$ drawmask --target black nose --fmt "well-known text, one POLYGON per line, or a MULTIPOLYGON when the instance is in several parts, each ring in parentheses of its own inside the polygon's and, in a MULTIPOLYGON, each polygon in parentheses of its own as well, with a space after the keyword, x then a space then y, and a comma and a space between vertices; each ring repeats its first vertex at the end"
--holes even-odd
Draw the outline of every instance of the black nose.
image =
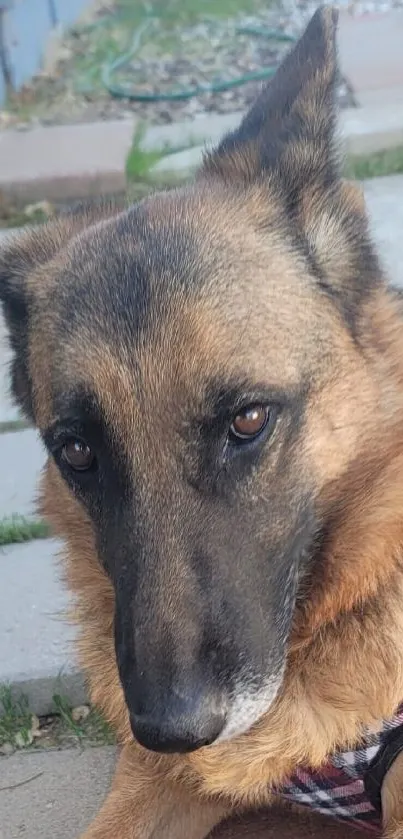
POLYGON ((217 739, 224 727, 226 720, 226 712, 224 703, 210 697, 193 701, 168 701, 161 705, 161 712, 157 712, 154 706, 153 713, 130 714, 132 730, 135 738, 143 747, 153 751, 168 753, 186 753, 211 744, 217 739))

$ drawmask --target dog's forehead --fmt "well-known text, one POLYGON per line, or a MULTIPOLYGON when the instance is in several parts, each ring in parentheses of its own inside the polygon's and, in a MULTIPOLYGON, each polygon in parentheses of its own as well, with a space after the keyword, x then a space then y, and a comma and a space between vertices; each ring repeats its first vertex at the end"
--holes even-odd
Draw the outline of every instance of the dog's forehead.
POLYGON ((117 217, 97 224, 85 230, 70 242, 64 254, 62 271, 57 280, 57 309, 68 330, 101 322, 111 332, 129 329, 131 334, 139 329, 145 329, 149 318, 155 317, 159 308, 163 310, 173 295, 180 297, 196 293, 203 283, 204 277, 202 260, 203 248, 202 237, 196 226, 190 224, 185 213, 173 212, 172 202, 168 202, 164 212, 151 203, 134 207, 117 217))
MULTIPOLYGON (((276 322, 283 326, 283 333, 292 322, 294 333, 308 314, 300 303, 309 302, 311 321, 315 319, 315 287, 303 258, 286 236, 280 221, 262 226, 256 210, 257 200, 241 202, 236 195, 204 190, 187 189, 154 196, 114 218, 96 224, 86 229, 68 244, 56 269, 50 302, 61 327, 66 329, 66 340, 76 327, 99 334, 101 322, 106 331, 105 337, 117 330, 120 343, 127 335, 131 341, 138 332, 155 331, 155 327, 173 320, 185 308, 203 303, 206 312, 215 309, 223 315, 223 320, 260 326, 262 318, 272 330, 276 322)), ((316 308, 323 318, 323 303, 316 308)))
POLYGON ((62 256, 49 305, 54 314, 54 337, 58 346, 46 354, 46 365, 52 356, 52 392, 91 391, 106 413, 116 415, 116 395, 131 411, 140 390, 150 408, 164 396, 183 406, 184 396, 200 403, 208 382, 221 377, 223 384, 236 379, 294 388, 305 374, 313 355, 323 357, 328 350, 323 303, 319 304, 312 290, 312 282, 304 277, 304 266, 275 230, 271 237, 248 224, 248 209, 234 205, 228 221, 229 204, 186 192, 168 196, 158 196, 116 217, 84 231, 71 243, 62 256), (320 348, 315 325, 320 317, 324 346, 320 348))

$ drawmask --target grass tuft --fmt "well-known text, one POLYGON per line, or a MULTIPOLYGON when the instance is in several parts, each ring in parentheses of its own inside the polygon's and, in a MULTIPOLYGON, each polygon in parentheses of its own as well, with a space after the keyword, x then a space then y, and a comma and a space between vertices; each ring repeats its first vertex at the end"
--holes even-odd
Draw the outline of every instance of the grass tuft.
POLYGON ((357 180, 361 180, 403 173, 403 146, 393 148, 368 155, 358 156, 349 156, 347 160, 346 169, 346 176, 357 180))
POLYGON ((136 129, 133 141, 132 146, 126 161, 126 174, 129 182, 141 182, 146 183, 150 173, 150 169, 160 160, 164 153, 157 150, 144 150, 141 145, 144 135, 144 128, 140 127, 136 129))
POLYGON ((71 736, 77 741, 81 743, 90 742, 93 744, 105 744, 109 745, 115 743, 115 736, 107 723, 98 711, 94 708, 89 708, 89 714, 83 718, 76 721, 74 718, 74 710, 66 697, 60 694, 53 695, 53 701, 56 711, 56 715, 59 719, 58 727, 61 735, 67 736, 71 736))
POLYGON ((5 754, 10 754, 16 749, 51 749, 76 746, 84 747, 89 746, 112 745, 117 741, 114 734, 97 709, 90 706, 73 707, 65 695, 58 693, 53 696, 55 713, 39 718, 30 711, 27 697, 23 695, 16 696, 9 685, 0 685, 0 746, 5 754))
POLYGON ((23 419, 19 419, 17 420, 0 422, 0 434, 5 433, 15 432, 27 429, 31 427, 27 421, 23 419))
POLYGON ((0 746, 9 743, 14 746, 24 747, 32 744, 32 714, 29 710, 27 698, 22 694, 18 699, 14 698, 10 685, 0 685, 0 746))
POLYGON ((42 539, 49 538, 50 534, 50 528, 44 521, 36 520, 31 520, 19 515, 15 515, 10 517, 6 517, 0 520, 0 546, 22 543, 38 539, 42 539))

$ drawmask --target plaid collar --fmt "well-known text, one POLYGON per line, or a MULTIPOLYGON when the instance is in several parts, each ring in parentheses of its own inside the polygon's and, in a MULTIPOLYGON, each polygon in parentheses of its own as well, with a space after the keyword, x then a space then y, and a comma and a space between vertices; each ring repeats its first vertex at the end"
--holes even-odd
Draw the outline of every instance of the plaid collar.
POLYGON ((297 804, 306 806, 322 814, 335 817, 340 820, 380 836, 382 819, 381 802, 381 789, 384 778, 396 757, 403 749, 403 705, 401 705, 396 714, 391 720, 384 722, 379 732, 375 734, 366 731, 357 749, 333 753, 318 772, 308 768, 298 767, 293 775, 275 792, 297 804))

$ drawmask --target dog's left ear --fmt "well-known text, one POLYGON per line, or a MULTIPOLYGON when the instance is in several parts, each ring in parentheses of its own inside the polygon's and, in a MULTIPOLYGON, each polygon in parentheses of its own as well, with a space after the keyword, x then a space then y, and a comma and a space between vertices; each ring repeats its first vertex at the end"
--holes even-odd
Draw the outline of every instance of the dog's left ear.
POLYGON ((237 130, 225 137, 216 150, 206 157, 201 175, 211 174, 228 180, 249 183, 261 178, 264 173, 275 175, 283 190, 286 189, 291 197, 310 184, 326 183, 334 179, 339 168, 334 146, 336 115, 336 91, 338 71, 336 46, 337 12, 330 8, 322 8, 315 13, 303 35, 281 64, 274 77, 265 87, 237 130))
POLYGON ((237 130, 227 135, 216 150, 206 156, 198 178, 203 181, 215 180, 235 189, 239 201, 245 189, 245 201, 253 186, 259 189, 259 201, 254 202, 253 213, 258 207, 260 227, 264 225, 266 209, 265 194, 276 199, 276 225, 283 223, 285 233, 298 241, 322 290, 329 294, 352 328, 355 324, 363 302, 369 292, 379 285, 382 275, 370 238, 365 208, 360 189, 353 183, 349 184, 341 178, 341 164, 336 137, 338 69, 336 39, 338 13, 331 8, 321 8, 314 15, 302 36, 280 66, 272 80, 267 84, 237 130))

